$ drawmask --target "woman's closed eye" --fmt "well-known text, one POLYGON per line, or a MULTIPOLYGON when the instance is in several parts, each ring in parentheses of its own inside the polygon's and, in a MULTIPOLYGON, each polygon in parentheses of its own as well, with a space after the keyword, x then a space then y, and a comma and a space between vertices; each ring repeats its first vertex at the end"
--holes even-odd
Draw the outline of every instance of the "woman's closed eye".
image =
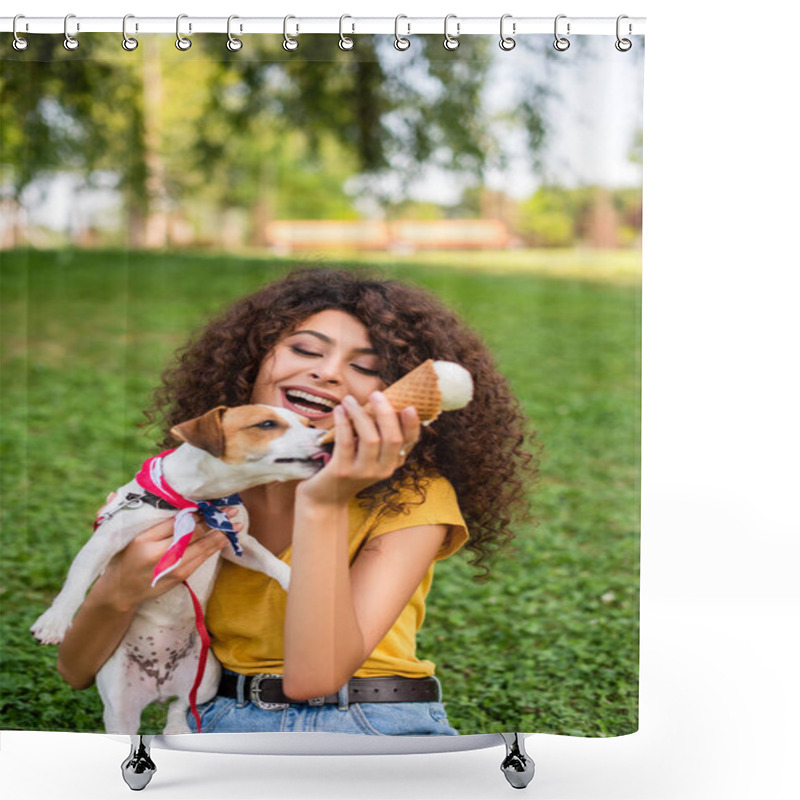
POLYGON ((313 357, 322 357, 322 353, 311 351, 297 345, 291 345, 290 349, 295 353, 302 356, 313 357))
POLYGON ((373 377, 377 377, 380 375, 380 371, 376 369, 370 368, 355 363, 351 365, 355 369, 362 374, 367 375, 373 377))
MULTIPOLYGON (((300 356, 312 358, 322 358, 325 354, 311 350, 299 345, 294 344, 290 346, 291 351, 300 356)), ((381 374, 378 369, 354 362, 350 364, 355 370, 361 374, 373 377, 377 377, 381 374)))

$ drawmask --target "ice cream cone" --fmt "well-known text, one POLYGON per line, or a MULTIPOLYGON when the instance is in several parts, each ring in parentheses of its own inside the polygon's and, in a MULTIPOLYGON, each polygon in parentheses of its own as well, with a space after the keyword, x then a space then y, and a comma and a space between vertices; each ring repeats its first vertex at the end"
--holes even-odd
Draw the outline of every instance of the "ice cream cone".
MULTIPOLYGON (((425 424, 430 423, 438 417, 442 410, 442 394, 433 361, 428 359, 384 390, 383 394, 398 413, 411 405, 416 409, 421 422, 425 424)), ((330 430, 326 436, 321 439, 320 443, 329 443, 334 441, 334 431, 330 430)), ((371 414, 372 405, 368 404, 363 407, 371 414)))
POLYGON ((425 423, 435 420, 442 411, 442 394, 432 360, 428 359, 384 390, 384 394, 398 413, 411 405, 416 409, 421 422, 425 423))

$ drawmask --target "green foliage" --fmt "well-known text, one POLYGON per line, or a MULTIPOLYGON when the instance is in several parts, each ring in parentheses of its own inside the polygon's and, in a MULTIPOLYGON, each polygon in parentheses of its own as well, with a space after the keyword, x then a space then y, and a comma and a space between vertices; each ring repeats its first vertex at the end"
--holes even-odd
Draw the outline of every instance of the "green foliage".
MULTIPOLYGON (((136 192, 144 193, 145 167, 141 103, 134 98, 139 86, 134 77, 141 56, 134 55, 128 60, 113 58, 82 58, 66 51, 58 37, 31 38, 32 45, 26 53, 0 60, 0 122, 3 164, 17 195, 31 182, 41 175, 60 170, 78 170, 88 175, 97 170, 124 163, 124 186, 136 192)), ((99 46, 110 54, 110 37, 101 37, 105 43, 99 46)))
POLYGON ((534 245, 549 247, 561 247, 573 244, 575 237, 575 209, 572 195, 565 189, 558 187, 541 187, 531 198, 520 204, 519 213, 520 221, 517 226, 518 232, 526 236, 534 245))
MULTIPOLYGON (((535 523, 519 524, 513 546, 499 554, 488 582, 477 582, 466 560, 458 555, 439 564, 417 653, 436 662, 451 721, 463 734, 515 729, 598 736, 631 733, 637 726, 639 352, 639 286, 572 278, 420 263, 387 264, 383 272, 427 286, 469 321, 488 342, 542 441, 540 484, 532 494, 535 523)), ((16 251, 2 255, 2 562, 2 663, 0 667, 0 727, 90 731, 102 729, 100 703, 95 690, 73 692, 55 672, 55 648, 38 646, 27 630, 61 586, 69 563, 89 534, 93 515, 109 490, 123 483, 154 447, 141 414, 165 364, 187 334, 232 299, 285 272, 292 262, 90 251, 16 251)), ((163 723, 163 709, 150 709, 143 730, 157 731, 163 723)))
POLYGON ((412 52, 400 55, 371 36, 359 36, 357 52, 343 54, 333 36, 304 36, 302 58, 284 52, 277 37, 250 37, 245 53, 229 54, 218 36, 197 37, 190 52, 177 53, 171 37, 149 36, 134 53, 120 52, 118 35, 103 34, 91 37, 91 51, 67 54, 55 37, 41 37, 24 53, 12 53, 0 63, 0 121, 3 133, 2 165, 11 175, 16 196, 37 177, 66 169, 88 176, 100 168, 116 173, 130 210, 144 217, 165 197, 173 203, 202 194, 223 206, 247 206, 260 197, 262 181, 277 162, 290 174, 297 171, 300 158, 323 163, 342 188, 344 166, 349 173, 377 173, 400 164, 402 175, 409 181, 430 165, 477 175, 497 148, 481 98, 490 69, 489 42, 480 38, 464 48, 469 58, 442 59, 440 43, 422 36, 412 52), (282 143, 288 135, 301 142, 304 152, 290 156, 282 143))
POLYGON ((610 199, 609 220, 621 246, 631 246, 641 234, 642 214, 642 193, 639 187, 620 188, 609 190, 591 186, 586 186, 570 189, 558 186, 543 185, 532 196, 518 205, 514 229, 531 245, 541 247, 570 247, 588 241, 591 245, 593 216, 601 210, 604 202, 610 199))

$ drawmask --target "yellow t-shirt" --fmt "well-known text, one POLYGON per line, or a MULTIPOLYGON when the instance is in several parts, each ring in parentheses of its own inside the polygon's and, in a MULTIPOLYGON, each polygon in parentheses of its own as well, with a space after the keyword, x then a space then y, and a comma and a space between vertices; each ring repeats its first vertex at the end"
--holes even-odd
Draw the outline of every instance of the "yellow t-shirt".
MULTIPOLYGON (((206 618, 214 652, 225 668, 244 674, 283 673, 285 611, 287 595, 275 580, 258 572, 246 569, 224 560, 207 609, 206 618)), ((354 499, 349 506, 349 556, 351 565, 363 543, 389 532, 423 525, 447 525, 450 529, 434 561, 445 558, 458 550, 468 539, 466 525, 459 509, 454 489, 447 479, 436 475, 423 484, 426 495, 423 503, 409 487, 402 490, 398 500, 411 502, 402 514, 368 512, 354 499)), ((425 601, 432 584, 434 567, 432 563, 418 587, 392 627, 364 663, 355 673, 355 677, 374 677, 395 675, 416 678, 432 675, 435 668, 433 662, 416 658, 416 635, 425 617, 425 601)), ((279 558, 291 565, 291 546, 279 558)))

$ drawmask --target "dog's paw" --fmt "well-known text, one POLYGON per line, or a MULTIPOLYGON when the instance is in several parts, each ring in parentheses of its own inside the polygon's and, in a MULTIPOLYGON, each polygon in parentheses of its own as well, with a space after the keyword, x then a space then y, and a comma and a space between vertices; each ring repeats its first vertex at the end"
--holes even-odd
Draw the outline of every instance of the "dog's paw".
POLYGON ((189 734, 194 733, 184 721, 182 724, 179 722, 169 722, 165 727, 162 734, 189 734))
POLYGON ((63 639, 71 623, 71 615, 65 614, 59 609, 55 607, 51 607, 50 609, 40 616, 30 629, 36 639, 44 644, 59 644, 63 639))
POLYGON ((189 734, 193 732, 189 726, 187 720, 187 714, 189 710, 189 702, 179 697, 169 705, 166 722, 163 732, 165 734, 189 734))

